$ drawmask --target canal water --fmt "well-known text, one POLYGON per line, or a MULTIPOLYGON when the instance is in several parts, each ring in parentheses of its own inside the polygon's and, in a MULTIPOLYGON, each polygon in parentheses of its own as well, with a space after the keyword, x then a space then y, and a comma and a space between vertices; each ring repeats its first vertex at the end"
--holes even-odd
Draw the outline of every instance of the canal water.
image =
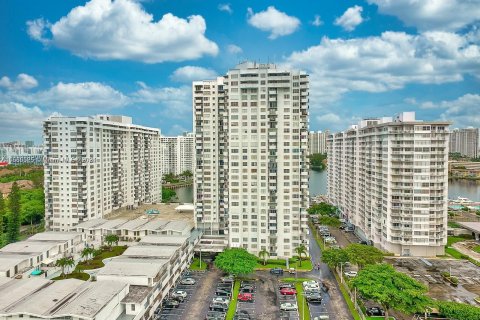
MULTIPOLYGON (((456 179, 451 179, 449 182, 449 199, 455 199, 459 196, 468 198, 473 201, 480 201, 480 181, 456 179)), ((327 194, 327 170, 322 171, 310 171, 309 188, 311 197, 319 194, 327 194)), ((188 187, 180 188, 175 190, 180 203, 193 203, 193 185, 188 187)))

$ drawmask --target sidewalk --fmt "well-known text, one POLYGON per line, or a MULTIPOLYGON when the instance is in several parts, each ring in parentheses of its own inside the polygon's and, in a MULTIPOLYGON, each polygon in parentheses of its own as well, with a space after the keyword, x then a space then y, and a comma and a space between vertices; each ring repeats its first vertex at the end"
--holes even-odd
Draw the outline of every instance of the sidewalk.
POLYGON ((480 253, 478 253, 472 250, 468 249, 465 245, 467 243, 472 243, 472 241, 467 241, 469 242, 458 242, 453 244, 452 247, 461 253, 470 257, 480 263, 480 253))

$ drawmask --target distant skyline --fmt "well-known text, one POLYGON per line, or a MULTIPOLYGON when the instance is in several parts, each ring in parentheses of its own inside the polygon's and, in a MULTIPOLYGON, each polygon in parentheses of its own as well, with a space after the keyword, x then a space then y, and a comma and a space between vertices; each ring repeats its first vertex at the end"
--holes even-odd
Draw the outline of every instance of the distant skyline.
POLYGON ((131 116, 134 123, 159 128, 166 135, 177 135, 192 130, 191 81, 217 77, 242 61, 272 62, 287 68, 303 70, 310 74, 310 130, 342 130, 364 117, 390 116, 402 111, 415 111, 420 120, 452 120, 452 128, 480 127, 480 0, 422 1, 409 0, 305 1, 210 1, 160 0, 22 1, 6 0, 0 2, 0 25, 3 31, 0 36, 0 141, 27 140, 41 141, 41 122, 53 113, 80 116, 108 113, 131 116))

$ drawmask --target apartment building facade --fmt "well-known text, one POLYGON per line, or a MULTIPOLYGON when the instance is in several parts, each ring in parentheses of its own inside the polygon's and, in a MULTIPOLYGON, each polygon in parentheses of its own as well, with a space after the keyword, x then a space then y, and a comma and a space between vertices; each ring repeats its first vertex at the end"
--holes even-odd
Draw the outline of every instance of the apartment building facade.
POLYGON ((45 213, 46 229, 56 231, 67 231, 79 223, 92 219, 100 218, 121 207, 135 207, 144 203, 156 203, 161 201, 160 130, 132 124, 132 119, 128 117, 101 115, 93 117, 51 117, 44 122, 45 170, 45 213))
POLYGON ((171 137, 161 136, 162 152, 162 158, 161 162, 162 168, 162 175, 171 174, 178 175, 188 170, 193 173, 194 169, 194 137, 193 133, 185 133, 181 136, 171 137))
POLYGON ((473 158, 476 158, 480 156, 479 133, 479 128, 465 128, 463 129, 452 129, 450 136, 450 153, 460 153, 461 155, 473 158))
POLYGON ((212 81, 193 82, 194 129, 196 141, 195 202, 197 227, 219 234, 224 234, 230 247, 242 247, 255 254, 265 249, 274 257, 292 257, 296 247, 302 243, 308 245, 307 209, 309 204, 308 177, 308 77, 305 73, 278 69, 273 64, 259 64, 247 62, 232 69, 223 77, 212 81))
POLYGON ((327 153, 327 138, 330 133, 327 129, 325 132, 320 131, 314 132, 316 131, 310 131, 309 134, 309 154, 314 154, 318 153, 323 154, 327 153))
POLYGON ((449 122, 427 122, 416 120, 414 112, 404 112, 394 118, 390 117, 364 120, 345 131, 331 134, 328 138, 328 199, 341 210, 344 219, 355 226, 355 231, 360 237, 378 247, 398 255, 411 256, 432 256, 444 254, 444 246, 447 240, 448 168, 449 122))

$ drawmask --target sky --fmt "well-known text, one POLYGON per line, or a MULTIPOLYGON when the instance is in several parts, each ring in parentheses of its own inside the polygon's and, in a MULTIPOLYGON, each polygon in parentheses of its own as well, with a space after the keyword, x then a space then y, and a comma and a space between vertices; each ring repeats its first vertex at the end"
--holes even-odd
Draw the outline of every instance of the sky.
POLYGON ((274 63, 280 67, 306 71, 310 77, 310 130, 325 130, 340 131, 363 118, 395 115, 402 111, 416 111, 418 120, 450 120, 455 128, 480 127, 480 0, 344 0, 340 1, 276 0, 237 1, 193 0, 67 0, 2 0, 0 4, 0 98, 0 141, 29 140, 41 142, 42 121, 51 115, 82 116, 101 114, 119 114, 131 116, 134 123, 159 128, 166 135, 177 135, 192 130, 191 81, 212 79, 245 60, 274 63))

